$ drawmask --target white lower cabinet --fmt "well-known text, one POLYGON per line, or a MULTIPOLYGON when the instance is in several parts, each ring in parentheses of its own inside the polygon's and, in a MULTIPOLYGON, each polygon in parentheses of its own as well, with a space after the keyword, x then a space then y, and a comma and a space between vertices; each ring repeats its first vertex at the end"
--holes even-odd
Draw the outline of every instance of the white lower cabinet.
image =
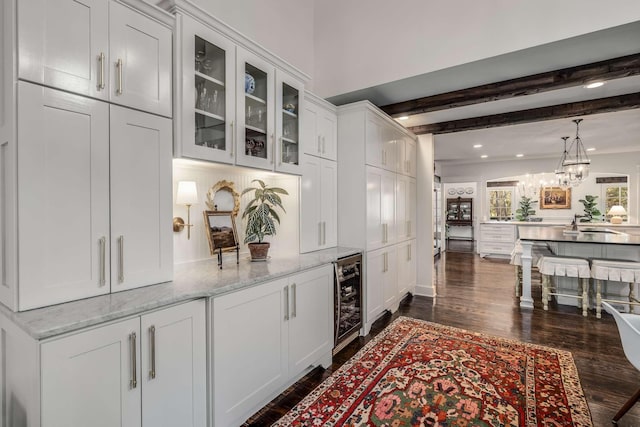
POLYGON ((396 245, 397 272, 398 290, 398 294, 399 300, 408 293, 414 293, 415 291, 417 277, 416 250, 416 239, 403 242, 396 245))
POLYGON ((239 425, 299 377, 311 366, 330 363, 333 344, 333 278, 331 264, 318 268, 212 299, 212 402, 214 426, 227 427, 239 425))
POLYGON ((366 253, 366 305, 365 334, 368 334, 372 323, 382 314, 384 310, 390 309, 394 312, 397 308, 397 289, 396 266, 396 253, 395 246, 391 246, 366 253))
POLYGON ((207 425, 206 400, 206 317, 204 300, 196 300, 119 322, 43 342, 40 347, 41 363, 41 423, 32 425, 73 427, 98 426, 184 426, 203 427, 207 425))

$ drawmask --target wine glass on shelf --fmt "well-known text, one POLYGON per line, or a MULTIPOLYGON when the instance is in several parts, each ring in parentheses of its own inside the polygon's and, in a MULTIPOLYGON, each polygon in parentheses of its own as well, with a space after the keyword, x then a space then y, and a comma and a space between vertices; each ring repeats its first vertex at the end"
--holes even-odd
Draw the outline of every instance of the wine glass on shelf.
POLYGON ((202 72, 202 62, 206 55, 205 51, 203 50, 197 50, 195 56, 195 71, 200 72, 202 72))

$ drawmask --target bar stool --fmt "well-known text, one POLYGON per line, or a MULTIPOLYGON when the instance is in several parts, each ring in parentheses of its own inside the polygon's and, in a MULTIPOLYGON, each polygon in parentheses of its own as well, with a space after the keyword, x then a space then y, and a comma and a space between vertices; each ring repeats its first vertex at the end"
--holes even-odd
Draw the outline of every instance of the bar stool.
POLYGON ((586 259, 579 258, 552 256, 542 256, 538 262, 537 266, 542 276, 542 298, 544 310, 548 310, 548 302, 551 295, 561 296, 575 298, 581 300, 582 312, 582 316, 587 316, 587 312, 589 303, 588 293, 591 274, 589 263, 586 259), (562 276, 578 278, 582 288, 582 293, 578 295, 560 293, 555 288, 555 292, 551 292, 551 276, 562 277, 562 276))
MULTIPOLYGON (((516 297, 520 297, 520 290, 522 286, 522 263, 521 259, 522 253, 522 246, 518 238, 511 253, 510 264, 514 265, 516 274, 515 287, 516 297)), ((532 247, 532 266, 536 266, 539 260, 543 256, 548 256, 553 255, 546 242, 535 242, 532 247)))
POLYGON ((602 281, 613 281, 617 282, 628 283, 629 287, 629 295, 628 293, 629 302, 624 302, 625 304, 634 305, 640 305, 640 301, 635 298, 634 291, 635 284, 640 283, 640 262, 632 261, 618 260, 593 259, 591 265, 591 276, 594 280, 596 289, 596 317, 601 318, 601 301, 619 303, 624 301, 612 299, 603 299, 601 295, 602 281))

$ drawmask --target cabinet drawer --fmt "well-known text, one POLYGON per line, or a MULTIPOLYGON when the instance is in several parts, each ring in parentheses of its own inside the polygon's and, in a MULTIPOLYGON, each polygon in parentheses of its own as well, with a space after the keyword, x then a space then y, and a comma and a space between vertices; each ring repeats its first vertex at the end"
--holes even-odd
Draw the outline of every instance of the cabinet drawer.
POLYGON ((502 243, 498 242, 486 242, 482 241, 480 245, 480 254, 503 254, 510 255, 514 247, 514 244, 509 242, 502 243))
POLYGON ((500 241, 515 241, 515 228, 513 225, 503 224, 481 224, 481 234, 482 238, 500 241))
POLYGON ((481 233, 481 240, 489 242, 514 242, 514 237, 512 234, 499 232, 485 232, 484 229, 481 233))

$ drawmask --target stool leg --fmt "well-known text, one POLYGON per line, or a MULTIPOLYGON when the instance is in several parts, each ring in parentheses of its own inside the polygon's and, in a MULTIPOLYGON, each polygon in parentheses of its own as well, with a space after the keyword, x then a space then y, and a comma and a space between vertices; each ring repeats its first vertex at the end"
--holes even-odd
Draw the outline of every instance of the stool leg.
POLYGON ((583 278, 582 278, 578 280, 582 282, 582 315, 586 317, 588 313, 588 283, 587 279, 583 278))
POLYGON ((543 308, 545 311, 548 310, 548 305, 549 291, 548 286, 549 288, 549 276, 543 274, 542 277, 542 294, 543 308))
POLYGON ((602 310, 601 304, 602 300, 601 299, 601 280, 595 279, 596 285, 596 316, 599 320, 601 317, 601 308, 602 310))

